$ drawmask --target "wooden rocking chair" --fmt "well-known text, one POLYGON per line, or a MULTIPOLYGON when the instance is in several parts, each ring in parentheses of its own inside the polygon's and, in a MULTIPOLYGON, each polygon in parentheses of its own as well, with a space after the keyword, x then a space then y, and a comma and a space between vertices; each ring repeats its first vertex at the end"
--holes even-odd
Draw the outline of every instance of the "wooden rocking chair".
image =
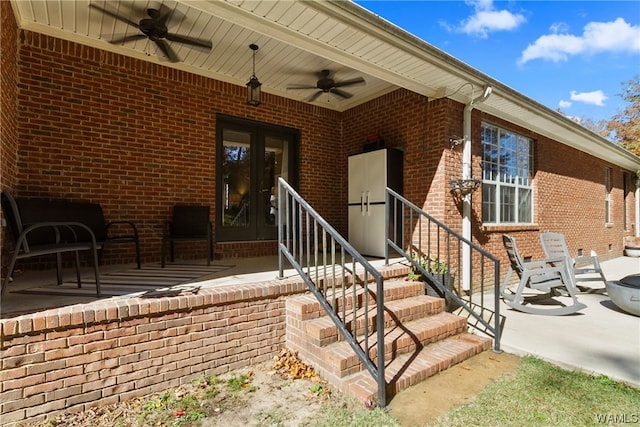
POLYGON ((560 233, 551 232, 547 232, 540 235, 541 242, 546 258, 558 258, 566 260, 567 269, 569 273, 573 278, 574 282, 581 281, 602 281, 606 286, 606 280, 597 256, 593 251, 589 257, 584 256, 574 258, 571 256, 565 241, 564 235, 560 233), (577 277, 585 274, 597 274, 601 277, 577 277), (582 265, 580 268, 575 265, 582 265))
POLYGON ((510 265, 500 290, 502 296, 506 304, 516 310, 532 314, 547 315, 566 315, 574 313, 587 307, 577 300, 575 284, 573 278, 569 273, 563 259, 547 259, 540 261, 524 262, 517 249, 515 239, 509 235, 503 234, 503 243, 509 258, 510 265), (544 299, 548 299, 559 294, 557 288, 565 288, 573 301, 573 305, 565 305, 555 308, 542 308, 531 304, 544 299), (507 291, 510 284, 511 275, 515 271, 520 279, 515 294, 507 291), (525 297, 524 292, 526 287, 548 293, 525 297))

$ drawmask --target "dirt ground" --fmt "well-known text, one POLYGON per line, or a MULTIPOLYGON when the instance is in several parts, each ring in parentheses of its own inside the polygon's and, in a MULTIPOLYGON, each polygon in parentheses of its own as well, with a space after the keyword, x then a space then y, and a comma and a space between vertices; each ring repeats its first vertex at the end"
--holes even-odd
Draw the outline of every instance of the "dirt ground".
POLYGON ((521 358, 512 354, 504 353, 497 354, 491 351, 486 351, 478 355, 448 369, 416 385, 397 394, 388 405, 393 416, 398 419, 403 427, 427 426, 441 416, 455 407, 466 404, 480 391, 487 385, 501 377, 516 370, 520 364, 521 358))
MULTIPOLYGON (((171 409, 171 415, 176 417, 172 423, 157 420, 151 424, 140 420, 141 408, 149 407, 151 403, 161 401, 157 396, 90 410, 80 413, 66 413, 48 421, 21 424, 29 427, 58 426, 77 427, 127 425, 167 425, 236 426, 298 426, 312 424, 314 420, 321 419, 323 405, 331 403, 340 405, 345 400, 321 379, 312 375, 282 375, 282 369, 274 368, 274 364, 269 363, 225 374, 222 379, 242 376, 248 378, 241 393, 220 393, 206 402, 208 416, 193 423, 185 418, 181 422, 179 410, 171 409)), ((502 376, 515 370, 520 364, 520 357, 505 353, 498 354, 486 351, 394 396, 389 405, 390 414, 399 420, 403 427, 427 426, 433 421, 456 406, 465 404, 486 385, 502 376)), ((193 388, 173 391, 176 395, 194 393, 193 388)), ((289 360, 286 364, 299 368, 300 364, 289 360)))

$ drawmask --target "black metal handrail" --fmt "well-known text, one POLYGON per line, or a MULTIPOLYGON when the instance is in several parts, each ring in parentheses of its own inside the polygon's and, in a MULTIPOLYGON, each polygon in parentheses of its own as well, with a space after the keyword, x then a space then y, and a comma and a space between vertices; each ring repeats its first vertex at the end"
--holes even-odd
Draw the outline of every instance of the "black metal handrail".
POLYGON ((284 257, 295 268, 328 315, 333 320, 341 334, 376 381, 378 389, 378 405, 382 407, 386 406, 386 392, 384 350, 384 299, 382 275, 304 200, 283 178, 278 179, 278 235, 279 277, 283 278, 284 266, 284 257), (375 283, 375 288, 377 350, 374 358, 370 356, 369 338, 370 334, 368 320, 374 308, 370 307, 369 285, 375 283), (358 318, 365 318, 360 332, 358 318), (352 301, 347 311, 348 299, 352 301), (360 309, 365 313, 357 313, 360 309))
POLYGON ((386 223, 391 225, 386 229, 385 259, 388 264, 390 247, 407 259, 416 273, 420 272, 438 294, 445 297, 460 315, 466 313, 470 326, 492 337, 494 342, 494 351, 499 352, 502 326, 504 320, 499 314, 500 290, 500 263, 497 258, 436 219, 391 189, 387 188, 386 197, 386 223), (485 305, 485 295, 489 289, 488 283, 493 284, 494 311, 485 305), (461 274, 454 275, 473 265, 468 284, 463 283, 461 274), (443 279, 445 271, 453 279, 450 287, 444 284, 443 279), (462 259, 464 251, 468 251, 468 265, 464 265, 462 259))

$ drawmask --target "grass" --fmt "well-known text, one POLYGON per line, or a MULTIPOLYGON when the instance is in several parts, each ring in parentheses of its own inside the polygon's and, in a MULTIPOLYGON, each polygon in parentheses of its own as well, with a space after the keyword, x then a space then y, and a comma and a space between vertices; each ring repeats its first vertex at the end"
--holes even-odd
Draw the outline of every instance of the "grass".
POLYGON ((436 426, 576 426, 608 425, 623 425, 631 423, 640 423, 640 390, 616 382, 605 376, 593 376, 578 372, 564 370, 534 357, 525 357, 520 367, 513 373, 488 386, 479 393, 471 403, 453 410, 438 420, 436 426))

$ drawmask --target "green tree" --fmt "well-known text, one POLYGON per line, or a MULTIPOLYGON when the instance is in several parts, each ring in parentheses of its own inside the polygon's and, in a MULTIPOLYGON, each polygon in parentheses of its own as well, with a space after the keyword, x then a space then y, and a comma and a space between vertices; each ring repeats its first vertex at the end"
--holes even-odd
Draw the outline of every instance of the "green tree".
POLYGON ((607 129, 612 135, 613 140, 635 154, 640 156, 640 78, 637 74, 633 79, 623 83, 623 93, 619 94, 628 104, 623 111, 614 115, 607 125, 607 129))

